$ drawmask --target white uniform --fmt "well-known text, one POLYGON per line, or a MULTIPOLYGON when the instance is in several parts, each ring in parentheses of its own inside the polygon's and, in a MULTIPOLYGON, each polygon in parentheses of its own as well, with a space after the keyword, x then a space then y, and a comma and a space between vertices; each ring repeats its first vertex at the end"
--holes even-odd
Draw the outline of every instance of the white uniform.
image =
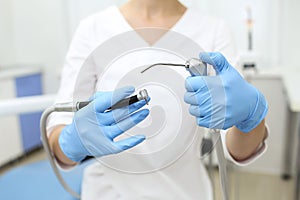
MULTIPOLYGON (((82 21, 75 35, 67 55, 66 62, 62 74, 62 81, 56 102, 69 102, 75 98, 79 99, 99 90, 111 90, 124 85, 133 85, 139 88, 147 88, 151 98, 150 109, 152 114, 147 120, 129 132, 133 134, 141 133, 146 135, 147 140, 130 151, 108 157, 88 167, 85 172, 82 188, 82 200, 113 200, 118 199, 123 200, 162 199, 166 200, 187 199, 212 200, 212 189, 210 181, 202 161, 199 157, 200 134, 194 118, 188 114, 188 106, 183 103, 184 85, 184 78, 189 75, 181 69, 160 68, 149 70, 149 74, 139 77, 138 72, 140 72, 144 65, 165 61, 176 62, 184 62, 180 56, 171 53, 149 48, 143 48, 118 57, 107 66, 101 66, 101 59, 97 60, 103 50, 99 50, 93 57, 94 67, 88 70, 82 70, 81 67, 89 55, 97 48, 113 37, 133 30, 123 17, 117 7, 111 7, 82 21), (80 88, 76 87, 79 78, 80 88), (159 130, 163 126, 163 131, 159 130)), ((171 30, 191 39, 206 51, 220 51, 233 63, 234 53, 229 30, 222 21, 204 16, 189 9, 171 30)), ((57 125, 72 123, 72 113, 55 113, 48 120, 48 133, 57 125)), ((255 154, 243 163, 236 163, 224 147, 224 151, 227 158, 239 165, 247 164, 261 155, 267 149, 264 143, 255 154)), ((135 43, 147 43, 137 36, 135 43)), ((222 137, 223 146, 225 147, 225 134, 223 130, 222 137)), ((157 43, 163 44, 165 35, 157 43)), ((105 52, 105 56, 110 57, 109 53, 105 52)))

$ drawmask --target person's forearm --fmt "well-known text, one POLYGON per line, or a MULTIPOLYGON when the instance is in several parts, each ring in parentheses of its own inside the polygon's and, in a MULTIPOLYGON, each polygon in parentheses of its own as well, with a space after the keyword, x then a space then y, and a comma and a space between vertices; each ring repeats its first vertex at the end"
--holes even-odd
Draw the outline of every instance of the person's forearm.
POLYGON ((238 161, 242 161, 248 158, 256 151, 260 144, 262 144, 262 143, 266 136, 266 132, 265 121, 263 120, 258 126, 248 133, 244 133, 235 127, 232 127, 228 132, 226 136, 226 144, 229 152, 234 159, 238 161))
POLYGON ((62 129, 66 126, 62 125, 60 126, 55 127, 51 134, 49 138, 49 141, 50 147, 53 153, 58 161, 59 162, 64 165, 71 166, 76 165, 76 163, 65 156, 65 155, 62 151, 59 145, 58 140, 60 134, 62 129))

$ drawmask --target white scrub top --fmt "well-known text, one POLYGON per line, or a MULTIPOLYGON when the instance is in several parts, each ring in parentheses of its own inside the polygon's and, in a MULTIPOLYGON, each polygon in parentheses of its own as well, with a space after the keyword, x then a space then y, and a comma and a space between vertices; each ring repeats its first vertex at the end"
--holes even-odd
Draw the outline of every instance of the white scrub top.
MULTIPOLYGON (((184 69, 162 68, 153 69, 143 75, 138 75, 142 68, 155 62, 184 62, 183 58, 173 53, 150 48, 143 48, 118 57, 106 66, 101 66, 101 56, 109 57, 111 52, 99 51, 92 57, 93 67, 87 70, 82 70, 82 66, 88 65, 86 60, 94 50, 115 36, 133 30, 124 18, 117 7, 110 7, 81 21, 70 47, 63 70, 61 83, 56 102, 68 102, 82 98, 86 98, 95 91, 108 91, 126 85, 134 85, 137 89, 146 88, 150 94, 151 100, 149 107, 151 114, 146 120, 128 132, 127 135, 142 134, 146 135, 147 140, 130 150, 119 154, 101 158, 94 164, 88 167, 85 171, 82 187, 82 200, 134 200, 151 199, 155 200, 162 199, 166 200, 185 199, 212 200, 212 189, 210 181, 201 159, 199 159, 202 128, 197 126, 194 118, 188 114, 188 106, 183 101, 185 77, 189 75, 184 69), (78 87, 78 78, 80 83, 78 87)), ((234 52, 230 32, 223 21, 208 17, 188 9, 182 17, 173 27, 171 31, 179 33, 191 39, 206 51, 218 51, 223 53, 231 63, 235 62, 234 52)), ((50 116, 47 127, 49 133, 58 125, 71 123, 73 115, 69 113, 55 113, 50 116)), ((262 145, 256 153, 249 159, 240 163, 235 162, 228 152, 225 143, 225 137, 226 131, 222 131, 222 140, 226 157, 237 164, 242 165, 253 161, 265 151, 266 145, 262 145)), ((142 38, 137 36, 136 43, 146 43, 142 38)), ((164 43, 164 35, 156 44, 164 43)))

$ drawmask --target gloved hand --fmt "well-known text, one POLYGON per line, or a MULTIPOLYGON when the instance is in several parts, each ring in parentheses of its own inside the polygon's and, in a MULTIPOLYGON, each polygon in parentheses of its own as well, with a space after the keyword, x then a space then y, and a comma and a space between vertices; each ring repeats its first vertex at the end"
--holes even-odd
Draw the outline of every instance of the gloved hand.
POLYGON ((217 76, 198 76, 188 77, 186 80, 186 88, 187 92, 184 98, 185 102, 191 104, 189 112, 196 117, 199 126, 203 126, 208 128, 225 129, 235 126, 243 132, 247 133, 256 127, 265 117, 267 113, 268 107, 267 103, 263 95, 258 90, 243 79, 237 70, 230 65, 222 54, 218 53, 201 53, 200 58, 202 61, 213 66, 216 71, 217 76))
POLYGON ((146 118, 149 114, 149 110, 145 109, 137 111, 147 103, 143 100, 126 107, 109 111, 105 111, 116 103, 134 92, 134 87, 126 87, 113 91, 115 92, 98 92, 94 95, 93 100, 90 104, 75 113, 72 124, 66 126, 61 132, 59 139, 59 144, 64 154, 73 161, 78 162, 85 158, 87 155, 91 156, 100 157, 106 155, 118 153, 133 147, 144 141, 145 137, 146 136, 140 135, 133 136, 119 141, 114 141, 114 139, 146 118))

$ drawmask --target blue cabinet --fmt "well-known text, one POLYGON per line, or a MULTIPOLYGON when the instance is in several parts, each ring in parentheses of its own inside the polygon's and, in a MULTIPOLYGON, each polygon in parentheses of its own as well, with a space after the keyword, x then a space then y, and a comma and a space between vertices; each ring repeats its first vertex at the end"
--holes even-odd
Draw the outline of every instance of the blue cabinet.
MULTIPOLYGON (((35 113, 30 113, 22 114, 18 116, 19 120, 19 124, 22 138, 23 151, 27 152, 37 147, 41 146, 39 123, 42 112, 33 112, 35 113)), ((43 93, 42 88, 42 78, 40 73, 36 73, 38 74, 32 74, 20 77, 16 77, 15 81, 16 93, 16 97, 24 97, 29 96, 40 95, 43 93)))

